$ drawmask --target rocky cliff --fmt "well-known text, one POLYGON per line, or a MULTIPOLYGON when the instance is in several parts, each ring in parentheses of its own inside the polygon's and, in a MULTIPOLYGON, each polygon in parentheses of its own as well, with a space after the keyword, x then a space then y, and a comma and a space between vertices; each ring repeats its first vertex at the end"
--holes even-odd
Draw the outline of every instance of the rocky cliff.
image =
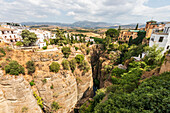
MULTIPOLYGON (((26 97, 28 98, 34 98, 34 102, 29 104, 29 108, 27 109, 31 109, 31 105, 33 110, 37 105, 37 110, 40 110, 40 108, 36 103, 36 101, 34 97, 33 97, 32 90, 39 96, 42 98, 45 110, 50 111, 52 102, 58 102, 61 108, 56 112, 59 113, 64 113, 71 112, 74 108, 77 103, 82 103, 82 100, 85 101, 91 96, 92 96, 93 91, 92 90, 93 85, 92 70, 89 62, 90 70, 86 73, 85 74, 77 67, 73 74, 70 69, 67 71, 62 69, 62 65, 61 68, 58 73, 53 73, 49 71, 49 65, 53 62, 58 62, 60 65, 63 59, 64 59, 60 49, 59 51, 47 52, 42 52, 22 51, 8 51, 5 57, 1 58, 1 66, 3 69, 5 65, 11 60, 15 60, 20 64, 25 67, 26 67, 26 62, 31 60, 35 62, 36 68, 36 72, 32 75, 28 75, 27 73, 21 77, 13 80, 12 79, 10 84, 14 86, 13 87, 15 90, 16 88, 15 84, 17 84, 17 87, 22 88, 22 87, 26 87, 30 88, 30 94, 32 97, 26 97), (28 83, 32 81, 33 79, 35 84, 35 85, 31 87, 28 83), (24 81, 23 83, 20 81, 24 81)), ((72 53, 68 59, 69 60, 73 58, 78 54, 84 54, 80 51, 75 51, 73 48, 72 53)), ((2 95, 2 89, 4 89, 8 90, 9 94, 13 93, 15 96, 18 95, 14 93, 6 88, 4 88, 0 86, 0 90, 2 95)), ((20 97, 25 98, 25 90, 20 92, 21 93, 20 97)), ((21 105, 17 104, 19 105, 17 106, 21 108, 29 103, 29 100, 28 102, 21 105)), ((89 61, 89 56, 85 55, 85 61, 89 61)), ((13 104, 7 105, 12 108, 16 108, 13 104)), ((6 104, 0 104, 0 110, 2 109, 1 108, 6 104)), ((9 107, 4 109, 9 110, 9 107)), ((7 98, 5 96, 2 100, 7 98)), ((6 111, 3 112, 6 113, 6 111)), ((33 112, 36 113, 36 111, 33 112)))
POLYGON ((170 70, 170 68, 167 67, 170 67, 170 54, 168 54, 167 56, 166 54, 165 60, 161 67, 160 72, 160 73, 169 72, 170 70))
POLYGON ((40 107, 39 107, 35 98, 34 98, 32 90, 29 84, 24 78, 23 76, 17 76, 19 77, 11 76, 3 76, 2 72, 1 70, 0 81, 0 113, 19 113, 23 112, 34 113, 42 113, 42 111, 40 107))

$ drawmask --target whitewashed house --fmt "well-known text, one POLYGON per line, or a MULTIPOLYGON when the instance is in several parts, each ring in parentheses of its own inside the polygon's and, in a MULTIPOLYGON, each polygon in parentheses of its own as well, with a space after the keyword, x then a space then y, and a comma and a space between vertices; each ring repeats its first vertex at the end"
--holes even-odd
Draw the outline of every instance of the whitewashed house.
POLYGON ((19 41, 21 41, 21 37, 16 33, 14 29, 7 28, 1 27, 0 28, 0 42, 11 43, 19 41))
POLYGON ((36 34, 38 39, 37 40, 35 44, 39 46, 41 48, 45 46, 47 46, 45 40, 44 42, 45 39, 48 40, 51 38, 51 32, 47 31, 39 30, 40 29, 36 30, 30 30, 30 32, 32 32, 36 34))
POLYGON ((151 47, 155 44, 156 44, 160 47, 163 47, 164 49, 163 53, 165 53, 165 52, 170 50, 170 22, 168 23, 166 23, 165 27, 163 31, 163 32, 158 29, 154 29, 151 35, 151 36, 149 43, 150 48, 151 47))

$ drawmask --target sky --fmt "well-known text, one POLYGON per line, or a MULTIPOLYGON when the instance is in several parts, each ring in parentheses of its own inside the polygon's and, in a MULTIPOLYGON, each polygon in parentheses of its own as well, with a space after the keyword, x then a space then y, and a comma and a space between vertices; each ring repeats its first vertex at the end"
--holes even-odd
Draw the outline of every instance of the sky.
POLYGON ((72 23, 78 21, 85 21, 85 20, 97 22, 119 23, 123 24, 134 23, 144 23, 149 20, 154 19, 152 20, 163 21, 170 21, 170 0, 0 0, 0 22, 51 22, 72 23))

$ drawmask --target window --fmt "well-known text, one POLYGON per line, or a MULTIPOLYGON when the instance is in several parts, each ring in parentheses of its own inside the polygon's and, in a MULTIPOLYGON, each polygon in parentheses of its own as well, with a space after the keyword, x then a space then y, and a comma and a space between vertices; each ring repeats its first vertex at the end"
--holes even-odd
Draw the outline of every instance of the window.
POLYGON ((165 37, 160 37, 159 40, 159 42, 163 42, 163 38, 165 37))
POLYGON ((152 41, 154 41, 154 38, 151 38, 152 41))
POLYGON ((167 46, 167 49, 169 49, 169 46, 167 46))

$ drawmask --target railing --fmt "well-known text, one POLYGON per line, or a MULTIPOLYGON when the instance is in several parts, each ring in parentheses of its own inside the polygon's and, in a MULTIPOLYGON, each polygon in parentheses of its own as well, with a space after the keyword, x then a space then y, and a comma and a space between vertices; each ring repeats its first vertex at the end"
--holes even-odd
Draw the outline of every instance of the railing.
POLYGON ((153 30, 152 34, 161 35, 168 35, 168 33, 165 33, 161 30, 153 30))

